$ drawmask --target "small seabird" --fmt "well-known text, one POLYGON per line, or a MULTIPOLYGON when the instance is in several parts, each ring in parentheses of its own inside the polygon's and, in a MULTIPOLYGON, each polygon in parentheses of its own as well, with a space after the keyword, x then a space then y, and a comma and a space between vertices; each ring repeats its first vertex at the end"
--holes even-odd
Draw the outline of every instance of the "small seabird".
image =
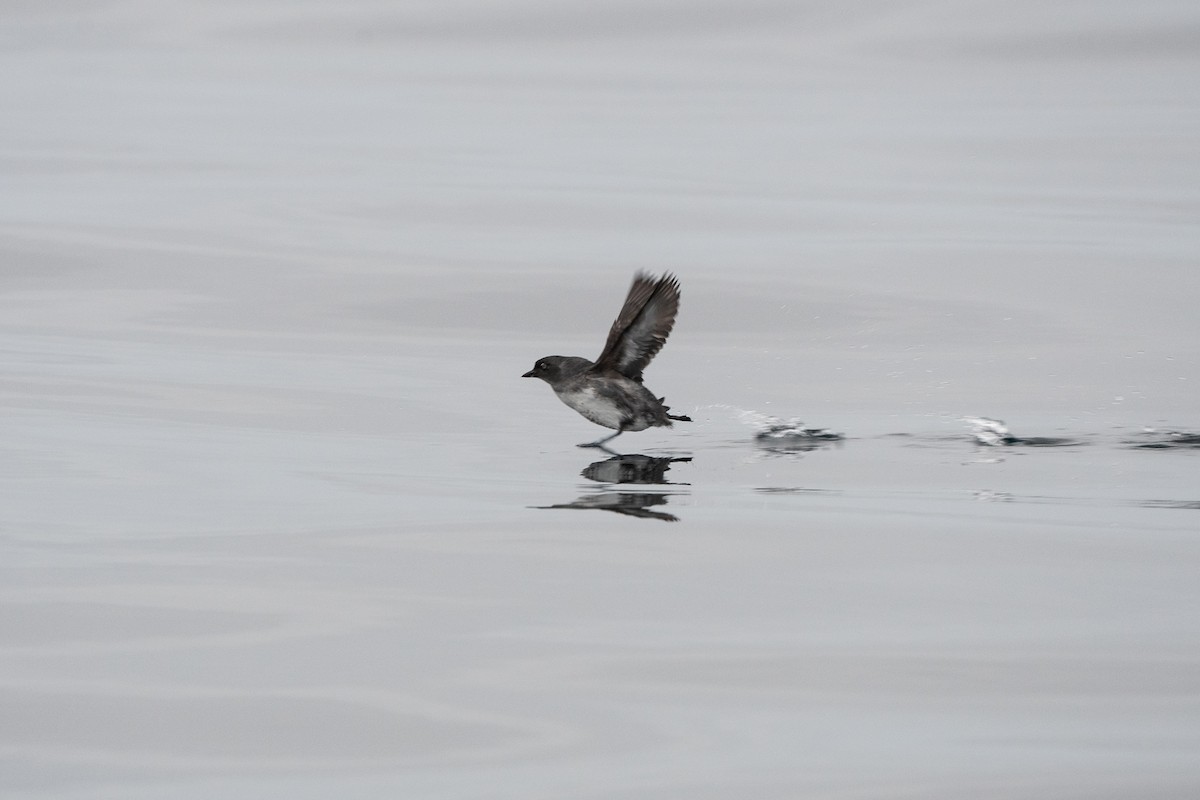
POLYGON ((635 277, 620 313, 611 327, 605 347, 595 362, 579 357, 553 355, 540 358, 531 370, 522 376, 540 378, 549 384, 561 401, 587 419, 617 432, 579 447, 600 447, 625 431, 639 431, 652 427, 672 427, 672 421, 692 421, 686 416, 669 414, 663 398, 656 398, 642 383, 642 372, 663 346, 672 329, 679 305, 680 291, 677 279, 669 273, 657 279, 640 271, 635 277))

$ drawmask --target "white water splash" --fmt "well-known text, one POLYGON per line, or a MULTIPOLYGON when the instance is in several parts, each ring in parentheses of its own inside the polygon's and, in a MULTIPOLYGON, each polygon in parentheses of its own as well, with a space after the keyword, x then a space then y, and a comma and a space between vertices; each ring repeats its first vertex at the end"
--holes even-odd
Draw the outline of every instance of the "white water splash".
POLYGON ((972 434, 978 443, 987 446, 1000 446, 1011 444, 1016 441, 1003 421, 985 417, 966 416, 960 419, 972 426, 972 434))

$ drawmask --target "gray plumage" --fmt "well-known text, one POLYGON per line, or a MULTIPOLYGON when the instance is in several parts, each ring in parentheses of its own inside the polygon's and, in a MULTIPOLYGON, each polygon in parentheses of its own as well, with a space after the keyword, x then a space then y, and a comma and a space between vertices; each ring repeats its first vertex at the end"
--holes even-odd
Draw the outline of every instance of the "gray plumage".
POLYGON ((657 279, 644 273, 637 273, 621 310, 611 328, 604 349, 595 362, 572 356, 547 356, 540 359, 523 377, 537 377, 548 383, 561 401, 592 422, 617 431, 613 435, 579 446, 600 446, 626 431, 639 431, 651 427, 671 427, 673 421, 692 421, 687 416, 671 415, 662 398, 655 397, 642 383, 642 372, 662 348, 672 329, 679 308, 680 289, 677 279, 669 273, 657 279))

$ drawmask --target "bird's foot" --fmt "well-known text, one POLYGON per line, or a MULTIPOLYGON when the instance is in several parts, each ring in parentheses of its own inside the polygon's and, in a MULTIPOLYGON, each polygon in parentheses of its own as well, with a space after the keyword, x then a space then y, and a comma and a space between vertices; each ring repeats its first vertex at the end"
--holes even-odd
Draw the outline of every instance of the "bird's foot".
POLYGON ((596 448, 607 449, 605 446, 607 442, 611 441, 621 434, 624 430, 620 429, 614 433, 591 442, 578 444, 577 446, 581 448, 596 448))

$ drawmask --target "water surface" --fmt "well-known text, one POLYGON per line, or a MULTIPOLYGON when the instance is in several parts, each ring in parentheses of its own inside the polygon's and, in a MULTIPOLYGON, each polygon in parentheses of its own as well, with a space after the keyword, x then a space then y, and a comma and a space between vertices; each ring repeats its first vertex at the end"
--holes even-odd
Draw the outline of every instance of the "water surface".
POLYGON ((1200 88, 1193 7, 1180 3, 1056 5, 678 4, 286 3, 20 5, 7 10, 0 54, 0 365, 0 789, 11 798, 430 797, 446 798, 1191 797, 1200 781, 1200 617, 1197 450, 1171 431, 1196 432, 1200 88), (523 373, 542 354, 596 356, 635 269, 677 272, 684 288, 681 318, 646 382, 694 423, 621 437, 615 455, 572 447, 599 434, 523 373), (810 447, 755 441, 764 415, 845 434, 810 447), (987 448, 973 439, 967 416, 999 417, 1022 442, 987 448))

